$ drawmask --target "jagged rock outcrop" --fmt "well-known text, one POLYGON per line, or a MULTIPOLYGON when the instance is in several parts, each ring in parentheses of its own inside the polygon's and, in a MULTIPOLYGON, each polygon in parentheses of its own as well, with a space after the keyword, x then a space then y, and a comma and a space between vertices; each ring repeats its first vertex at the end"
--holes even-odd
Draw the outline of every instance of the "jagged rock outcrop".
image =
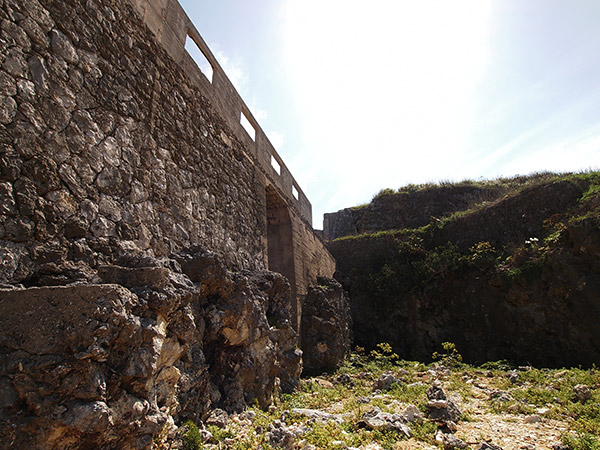
POLYGON ((343 361, 346 356, 350 353, 352 340, 352 320, 348 298, 342 286, 336 280, 319 277, 316 285, 310 286, 303 306, 301 328, 301 345, 304 352, 304 369, 306 374, 317 374, 321 372, 335 370, 343 361))
POLYGON ((215 407, 238 411, 253 400, 265 407, 271 403, 276 378, 281 377, 283 388, 289 390, 298 382, 301 366, 297 335, 290 327, 290 287, 281 275, 266 271, 227 273, 213 253, 196 250, 162 259, 135 256, 128 258, 129 266, 100 266, 96 276, 97 284, 73 284, 51 287, 16 288, 0 290, 0 352, 3 362, 0 368, 0 437, 8 448, 34 448, 63 449, 96 446, 104 448, 147 448, 158 434, 168 432, 175 422, 187 418, 200 421, 215 407), (278 316, 277 323, 268 324, 267 316, 278 316))

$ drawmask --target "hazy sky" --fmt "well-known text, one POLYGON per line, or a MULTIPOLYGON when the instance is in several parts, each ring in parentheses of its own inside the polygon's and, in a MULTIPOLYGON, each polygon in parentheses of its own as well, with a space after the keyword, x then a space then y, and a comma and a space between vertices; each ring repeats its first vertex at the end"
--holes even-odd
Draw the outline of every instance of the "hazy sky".
POLYGON ((398 188, 407 184, 507 176, 545 170, 574 171, 600 167, 600 0, 321 0, 179 0, 312 203, 314 227, 320 228, 323 214, 370 201, 381 188, 398 188))

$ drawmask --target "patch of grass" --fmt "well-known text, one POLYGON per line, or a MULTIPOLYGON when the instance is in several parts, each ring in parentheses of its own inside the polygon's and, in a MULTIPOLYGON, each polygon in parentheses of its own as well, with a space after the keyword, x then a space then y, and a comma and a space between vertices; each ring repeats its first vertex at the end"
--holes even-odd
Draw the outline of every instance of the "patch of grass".
POLYGON ((213 438, 216 442, 220 442, 226 439, 231 439, 235 437, 235 433, 231 430, 226 428, 221 428, 217 426, 213 425, 208 425, 208 431, 212 434, 213 438))
POLYGON ((389 188, 385 188, 381 190, 373 197, 373 201, 374 200, 380 197, 385 196, 392 195, 397 193, 398 192, 393 189, 389 188))
POLYGON ((411 425, 412 437, 417 440, 424 442, 431 445, 437 445, 435 438, 436 433, 438 428, 435 422, 425 421, 420 424, 416 423, 411 425))
POLYGON ((327 450, 340 450, 345 448, 349 445, 353 445, 353 441, 352 437, 341 425, 334 422, 323 423, 317 422, 312 425, 310 430, 303 437, 308 443, 316 446, 317 448, 327 450))
POLYGON ((600 450, 600 441, 597 436, 587 433, 579 433, 576 435, 566 435, 562 437, 562 443, 567 446, 571 450, 600 450))
POLYGON ((189 420, 184 423, 182 428, 184 431, 182 434, 183 450, 201 450, 203 445, 203 440, 199 432, 197 425, 193 421, 189 420))
POLYGON ((522 282, 529 284, 541 278, 543 272, 545 267, 543 254, 542 256, 537 258, 526 261, 520 265, 510 268, 507 273, 508 279, 512 282, 522 282))
MULTIPOLYGON (((505 402, 490 400, 487 404, 491 411, 504 414, 510 411, 514 416, 503 419, 518 426, 523 420, 518 414, 536 414, 539 408, 549 408, 543 418, 559 420, 568 425, 570 431, 561 438, 570 450, 599 450, 600 422, 600 372, 596 367, 586 370, 577 368, 559 369, 515 368, 506 361, 489 362, 478 367, 460 362, 458 350, 452 343, 442 343, 441 362, 427 364, 411 361, 399 360, 389 344, 381 343, 371 353, 358 348, 337 372, 315 378, 303 379, 298 390, 291 394, 283 394, 277 407, 265 412, 256 406, 249 409, 255 413, 250 429, 233 420, 226 428, 208 427, 219 448, 238 450, 273 450, 268 437, 269 428, 277 420, 283 420, 287 426, 297 425, 306 429, 305 433, 297 438, 320 449, 336 450, 350 446, 359 447, 376 443, 385 449, 396 450, 405 438, 403 434, 393 431, 371 430, 361 425, 363 414, 376 406, 385 412, 399 413, 408 405, 414 405, 426 416, 428 399, 425 393, 434 379, 441 379, 448 395, 460 395, 464 404, 461 421, 478 421, 478 414, 472 409, 474 398, 482 399, 480 385, 499 390, 511 396, 513 400, 505 402), (344 423, 307 420, 306 416, 290 412, 294 408, 311 408, 342 415, 344 423), (373 383, 384 372, 391 372, 400 380, 383 393, 375 395, 373 383), (583 403, 578 400, 573 389, 579 383, 590 387, 593 396, 583 403)), ((435 438, 439 425, 426 419, 421 423, 409 423, 415 441, 437 446, 435 438)), ((190 421, 180 428, 186 450, 201 450, 204 445, 198 428, 190 421)))
POLYGON ((581 198, 581 202, 586 202, 590 200, 599 196, 600 196, 600 184, 592 184, 588 189, 582 196, 581 198))
POLYGON ((403 403, 413 404, 423 412, 426 412, 427 398, 425 393, 429 386, 421 384, 398 384, 394 386, 387 393, 395 400, 397 400, 403 403))

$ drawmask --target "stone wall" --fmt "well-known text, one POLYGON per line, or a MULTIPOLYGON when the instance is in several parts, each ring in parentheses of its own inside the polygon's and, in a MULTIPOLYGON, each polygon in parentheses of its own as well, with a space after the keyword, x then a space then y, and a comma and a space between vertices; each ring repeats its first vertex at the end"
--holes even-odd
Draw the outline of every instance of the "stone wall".
POLYGON ((162 46, 173 60, 185 71, 186 77, 201 89, 203 95, 207 97, 234 134, 244 145, 244 151, 260 168, 271 183, 275 185, 288 204, 293 206, 308 223, 312 224, 312 215, 310 203, 289 170, 240 96, 196 28, 187 16, 177 0, 129 0, 154 36, 154 40, 162 46), (190 48, 196 46, 205 64, 210 67, 211 75, 206 67, 203 73, 186 49, 186 45, 190 48), (251 136, 241 125, 242 114, 249 123, 251 136), (272 166, 272 160, 276 161, 279 168, 279 172, 272 166))
POLYGON ((2 281, 35 284, 36 274, 47 264, 82 260, 93 265, 113 257, 107 250, 112 239, 162 256, 196 243, 219 253, 233 266, 255 268, 263 265, 264 214, 256 167, 245 158, 242 147, 203 95, 188 82, 180 69, 169 62, 169 58, 127 4, 120 2, 66 2, 52 2, 43 7, 35 1, 30 6, 5 4, 3 12, 2 43, 3 114, 1 170, 4 218, 0 236, 4 243, 2 281))
POLYGON ((321 275, 332 275, 335 263, 311 228, 310 203, 260 129, 207 47, 203 48, 215 70, 210 84, 185 50, 185 37, 192 34, 195 42, 204 43, 177 2, 73 1, 35 1, 26 4, 16 1, 3 2, 0 78, 0 194, 2 201, 0 233, 0 282, 32 286, 87 279, 84 267, 113 262, 123 252, 139 251, 162 257, 196 244, 215 252, 232 268, 260 269, 268 266, 267 185, 279 196, 294 229, 292 245, 281 250, 292 255, 293 288, 298 310, 307 285, 321 275), (251 139, 239 123, 240 110, 250 117, 256 130, 256 140, 251 139), (281 163, 281 175, 271 167, 271 156, 281 163))
POLYGON ((173 430, 173 423, 188 418, 200 422, 214 406, 236 411, 256 400, 265 408, 271 401, 277 377, 284 392, 295 388, 302 367, 298 336, 303 297, 318 276, 332 276, 336 263, 312 229, 310 204, 206 47, 215 73, 211 84, 185 52, 185 36, 191 34, 196 43, 205 44, 176 1, 78 0, 0 0, 0 329, 0 440, 10 448, 149 448, 156 437, 173 430), (239 123, 240 111, 250 118, 257 135, 253 140, 239 123), (271 156, 281 164, 280 175, 271 167, 271 156))

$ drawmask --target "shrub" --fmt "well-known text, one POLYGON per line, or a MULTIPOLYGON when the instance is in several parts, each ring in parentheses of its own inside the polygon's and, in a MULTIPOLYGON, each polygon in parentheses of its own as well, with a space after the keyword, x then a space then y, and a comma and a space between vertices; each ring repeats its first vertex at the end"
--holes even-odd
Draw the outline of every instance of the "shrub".
POLYGON ((182 429, 181 427, 182 432, 183 450, 201 450, 203 441, 198 428, 195 423, 190 420, 184 422, 182 429))
POLYGON ((432 356, 434 360, 440 359, 441 363, 446 366, 455 367, 461 364, 462 360, 462 356, 458 351, 455 344, 451 342, 442 342, 442 347, 445 353, 434 352, 432 356))

